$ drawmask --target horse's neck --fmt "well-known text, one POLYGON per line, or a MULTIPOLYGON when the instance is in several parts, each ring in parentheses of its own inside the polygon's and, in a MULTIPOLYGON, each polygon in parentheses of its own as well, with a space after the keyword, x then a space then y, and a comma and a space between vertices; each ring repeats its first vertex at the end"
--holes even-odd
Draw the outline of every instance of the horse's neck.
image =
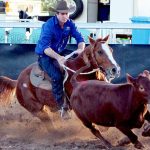
POLYGON ((67 61, 66 66, 75 71, 79 69, 81 67, 85 65, 84 61, 83 61, 82 57, 76 57, 78 58, 71 59, 67 61))

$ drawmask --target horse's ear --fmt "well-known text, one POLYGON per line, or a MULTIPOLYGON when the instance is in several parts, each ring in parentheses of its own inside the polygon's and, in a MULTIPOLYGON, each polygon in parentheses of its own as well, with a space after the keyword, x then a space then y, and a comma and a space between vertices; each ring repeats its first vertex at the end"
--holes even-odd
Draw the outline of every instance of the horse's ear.
POLYGON ((109 38, 109 35, 106 36, 106 37, 101 40, 107 42, 109 38))
POLYGON ((89 36, 88 36, 90 44, 93 45, 95 44, 95 40, 89 36))
POLYGON ((135 80, 136 79, 132 77, 132 76, 127 73, 126 76, 127 82, 133 84, 134 86, 135 80))

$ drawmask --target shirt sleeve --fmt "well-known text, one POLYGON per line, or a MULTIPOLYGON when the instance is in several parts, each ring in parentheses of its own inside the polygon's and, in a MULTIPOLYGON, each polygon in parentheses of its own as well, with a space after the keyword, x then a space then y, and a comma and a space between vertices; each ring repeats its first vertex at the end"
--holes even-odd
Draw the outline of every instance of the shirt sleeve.
POLYGON ((51 45, 51 43, 53 35, 52 24, 49 23, 51 22, 45 22, 47 23, 43 24, 41 34, 37 45, 38 51, 38 53, 43 54, 45 49, 50 47, 51 45))
POLYGON ((81 42, 84 42, 84 39, 82 35, 79 31, 75 24, 75 23, 72 22, 71 27, 71 37, 72 35, 73 39, 74 37, 77 42, 77 44, 81 42))

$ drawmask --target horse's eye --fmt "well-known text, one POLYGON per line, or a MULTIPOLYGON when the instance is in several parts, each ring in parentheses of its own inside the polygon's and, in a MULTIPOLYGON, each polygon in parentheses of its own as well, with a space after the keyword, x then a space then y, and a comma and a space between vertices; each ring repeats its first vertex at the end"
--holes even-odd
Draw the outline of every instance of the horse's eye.
POLYGON ((101 56, 103 53, 100 49, 98 52, 101 56))
POLYGON ((139 91, 143 92, 145 90, 143 86, 141 84, 139 87, 139 91))

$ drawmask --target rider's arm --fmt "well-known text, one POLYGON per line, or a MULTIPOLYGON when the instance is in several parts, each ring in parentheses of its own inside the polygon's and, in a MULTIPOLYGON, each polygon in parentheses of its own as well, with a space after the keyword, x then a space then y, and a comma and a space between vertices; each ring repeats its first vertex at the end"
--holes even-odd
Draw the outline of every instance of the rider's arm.
POLYGON ((49 47, 50 48, 46 48, 44 51, 44 53, 48 56, 53 58, 57 60, 59 64, 60 65, 64 64, 65 60, 65 57, 60 55, 53 50, 49 47))
POLYGON ((77 53, 81 53, 84 49, 85 47, 85 43, 84 42, 80 42, 79 44, 78 42, 78 47, 77 51, 76 49, 77 53))

